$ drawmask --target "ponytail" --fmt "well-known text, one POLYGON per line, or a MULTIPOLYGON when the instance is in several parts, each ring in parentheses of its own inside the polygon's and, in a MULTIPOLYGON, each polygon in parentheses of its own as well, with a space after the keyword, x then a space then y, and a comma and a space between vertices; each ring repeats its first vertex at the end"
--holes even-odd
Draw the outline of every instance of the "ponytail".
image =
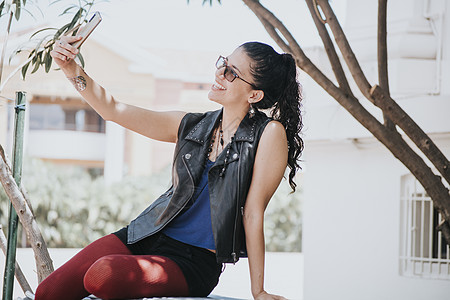
POLYGON ((297 80, 297 71, 295 60, 292 55, 287 53, 279 54, 270 46, 259 42, 251 42, 240 45, 246 53, 253 61, 250 68, 254 81, 256 87, 264 91, 264 98, 252 106, 257 109, 270 109, 272 118, 279 121, 285 128, 288 142, 288 167, 290 168, 289 177, 289 183, 294 192, 297 185, 294 181, 295 174, 300 167, 298 162, 304 147, 304 142, 300 136, 300 132, 303 126, 301 114, 301 102, 302 98, 301 93, 300 86, 297 80))

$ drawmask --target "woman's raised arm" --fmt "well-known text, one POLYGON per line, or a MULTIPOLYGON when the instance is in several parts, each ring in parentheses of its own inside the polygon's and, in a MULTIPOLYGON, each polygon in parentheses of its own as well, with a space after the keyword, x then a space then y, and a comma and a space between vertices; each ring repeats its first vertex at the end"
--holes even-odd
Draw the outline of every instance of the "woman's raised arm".
POLYGON ((74 59, 79 50, 70 45, 81 37, 64 36, 56 43, 51 55, 55 61, 80 94, 93 109, 104 119, 108 121, 112 121, 126 128, 153 139, 168 142, 176 142, 178 129, 181 120, 186 112, 173 111, 167 112, 158 112, 118 102, 106 90, 87 75, 84 71, 74 60, 74 59))

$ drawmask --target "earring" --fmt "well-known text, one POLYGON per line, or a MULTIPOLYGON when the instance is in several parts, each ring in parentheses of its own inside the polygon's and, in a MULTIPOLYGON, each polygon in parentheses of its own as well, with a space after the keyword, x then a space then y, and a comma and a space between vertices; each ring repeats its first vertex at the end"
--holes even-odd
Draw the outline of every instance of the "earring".
POLYGON ((255 114, 255 110, 252 104, 250 102, 250 107, 248 112, 249 114, 249 118, 253 118, 253 117, 255 114))

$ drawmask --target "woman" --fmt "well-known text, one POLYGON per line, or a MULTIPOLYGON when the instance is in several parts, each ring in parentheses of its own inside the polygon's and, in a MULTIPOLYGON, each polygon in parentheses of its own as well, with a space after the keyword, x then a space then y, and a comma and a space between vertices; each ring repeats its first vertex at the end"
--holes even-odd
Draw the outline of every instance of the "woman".
POLYGON ((301 128, 299 84, 296 80, 295 62, 291 54, 277 54, 270 46, 255 42, 242 44, 229 57, 219 57, 216 66, 215 81, 208 95, 209 99, 223 105, 221 110, 199 114, 179 112, 157 112, 119 103, 81 69, 73 60, 79 51, 71 45, 80 37, 62 37, 51 53, 52 57, 85 100, 104 118, 153 139, 176 143, 173 165, 172 186, 125 228, 93 242, 40 284, 36 292, 36 299, 81 299, 90 294, 106 299, 138 298, 156 296, 207 296, 217 284, 224 263, 234 263, 241 257, 248 255, 253 299, 284 299, 283 297, 269 294, 264 289, 264 247, 263 224, 264 210, 283 177, 287 164, 290 168, 289 183, 295 189, 294 179, 303 145, 299 132, 301 128), (257 109, 272 109, 271 119, 257 109))

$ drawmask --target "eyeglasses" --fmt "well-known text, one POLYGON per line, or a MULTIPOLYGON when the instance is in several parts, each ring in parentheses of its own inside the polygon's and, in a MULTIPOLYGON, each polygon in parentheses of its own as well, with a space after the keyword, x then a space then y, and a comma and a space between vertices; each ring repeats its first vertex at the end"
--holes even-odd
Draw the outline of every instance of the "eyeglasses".
POLYGON ((226 80, 230 82, 232 82, 237 78, 248 84, 254 88, 254 90, 258 88, 253 84, 240 77, 234 70, 234 69, 229 66, 228 67, 227 58, 221 56, 220 55, 216 63, 216 68, 219 69, 223 67, 225 67, 224 73, 223 74, 226 80))

